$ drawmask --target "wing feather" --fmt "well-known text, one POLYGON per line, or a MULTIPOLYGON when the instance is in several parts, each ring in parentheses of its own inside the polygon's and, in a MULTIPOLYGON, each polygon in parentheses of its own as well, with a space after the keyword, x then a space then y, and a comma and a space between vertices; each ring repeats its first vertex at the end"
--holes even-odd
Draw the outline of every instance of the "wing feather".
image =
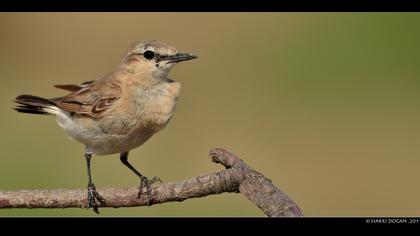
POLYGON ((80 90, 93 82, 95 81, 86 81, 84 82, 80 85, 69 84, 61 85, 54 85, 54 87, 65 90, 72 92, 75 92, 80 90))
POLYGON ((55 87, 67 90, 73 92, 66 96, 52 99, 60 109, 73 113, 81 115, 85 115, 96 118, 100 118, 102 113, 110 108, 121 96, 121 90, 119 82, 111 78, 111 76, 107 76, 99 80, 85 82, 80 85, 55 85, 55 87))

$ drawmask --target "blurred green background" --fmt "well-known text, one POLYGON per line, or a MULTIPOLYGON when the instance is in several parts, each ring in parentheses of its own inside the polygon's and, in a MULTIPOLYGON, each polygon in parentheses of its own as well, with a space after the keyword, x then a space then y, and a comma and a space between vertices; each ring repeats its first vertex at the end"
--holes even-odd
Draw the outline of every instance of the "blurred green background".
MULTIPOLYGON (((155 39, 166 42, 179 50, 197 54, 200 59, 178 65, 169 76, 182 83, 181 96, 174 116, 167 128, 157 134, 144 145, 130 153, 131 162, 148 177, 159 176, 163 181, 172 182, 223 169, 209 160, 208 151, 214 147, 223 147, 237 154, 251 166, 268 177, 298 203, 306 216, 420 216, 420 110, 420 14, 415 13, 1 13, 0 18, 0 81, 1 129, 0 190, 30 189, 85 188, 87 181, 82 145, 67 138, 52 117, 20 114, 12 110, 14 96, 24 93, 52 97, 67 94, 51 86, 55 84, 77 83, 98 78, 116 67, 132 41, 155 39)), ((223 194, 184 202, 125 209, 101 209, 102 216, 264 216, 259 209, 240 194, 223 194)), ((136 186, 138 179, 119 162, 118 155, 93 158, 93 177, 97 186, 136 186)), ((1 209, 0 215, 95 216, 92 210, 78 209, 1 209)))

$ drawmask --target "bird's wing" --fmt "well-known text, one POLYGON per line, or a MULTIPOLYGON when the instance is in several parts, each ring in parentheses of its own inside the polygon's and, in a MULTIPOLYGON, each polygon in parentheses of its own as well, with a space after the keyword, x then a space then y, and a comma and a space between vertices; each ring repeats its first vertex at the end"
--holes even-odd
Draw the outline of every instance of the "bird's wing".
POLYGON ((72 91, 69 95, 62 97, 52 99, 60 109, 72 113, 89 116, 96 118, 100 118, 101 114, 112 106, 121 96, 121 89, 118 81, 111 79, 111 76, 107 76, 99 80, 86 82, 80 85, 58 85, 54 86, 60 88, 67 90, 72 91))
POLYGON ((85 87, 90 84, 94 82, 95 81, 86 81, 81 84, 79 85, 70 84, 60 85, 54 85, 54 87, 65 90, 72 92, 75 92, 82 89, 84 87, 85 87))

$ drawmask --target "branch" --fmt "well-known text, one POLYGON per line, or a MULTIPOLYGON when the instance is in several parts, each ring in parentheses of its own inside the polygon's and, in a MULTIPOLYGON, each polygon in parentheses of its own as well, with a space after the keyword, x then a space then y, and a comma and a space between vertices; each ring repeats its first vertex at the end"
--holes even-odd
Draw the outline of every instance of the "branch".
MULTIPOLYGON (((226 170, 210 174, 201 175, 197 177, 178 182, 152 185, 152 195, 151 204, 156 204, 177 201, 183 201, 190 198, 197 198, 227 192, 239 192, 243 194, 251 201, 255 204, 268 216, 302 216, 302 212, 296 203, 295 203, 279 189, 272 184, 271 180, 252 169, 248 165, 235 155, 223 149, 217 148, 210 151, 210 155, 213 162, 221 164, 226 167, 226 170)), ((87 208, 87 196, 86 189, 78 189, 74 190, 64 189, 58 189, 54 190, 30 190, 8 191, 0 191, 0 208, 87 208)), ((106 199, 106 207, 128 207, 143 206, 147 205, 147 194, 142 194, 140 198, 137 197, 139 191, 137 187, 125 188, 118 188, 111 187, 107 188, 97 188, 98 192, 106 199)))

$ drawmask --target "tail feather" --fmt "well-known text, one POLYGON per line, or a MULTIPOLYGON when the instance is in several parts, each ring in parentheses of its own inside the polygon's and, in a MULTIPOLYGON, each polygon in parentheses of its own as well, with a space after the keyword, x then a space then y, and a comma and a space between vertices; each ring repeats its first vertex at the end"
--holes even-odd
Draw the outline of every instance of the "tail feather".
POLYGON ((17 97, 16 96, 15 101, 16 103, 21 104, 14 108, 16 111, 24 113, 37 114, 54 114, 54 108, 57 108, 55 103, 50 100, 43 98, 31 95, 21 95, 17 97))

